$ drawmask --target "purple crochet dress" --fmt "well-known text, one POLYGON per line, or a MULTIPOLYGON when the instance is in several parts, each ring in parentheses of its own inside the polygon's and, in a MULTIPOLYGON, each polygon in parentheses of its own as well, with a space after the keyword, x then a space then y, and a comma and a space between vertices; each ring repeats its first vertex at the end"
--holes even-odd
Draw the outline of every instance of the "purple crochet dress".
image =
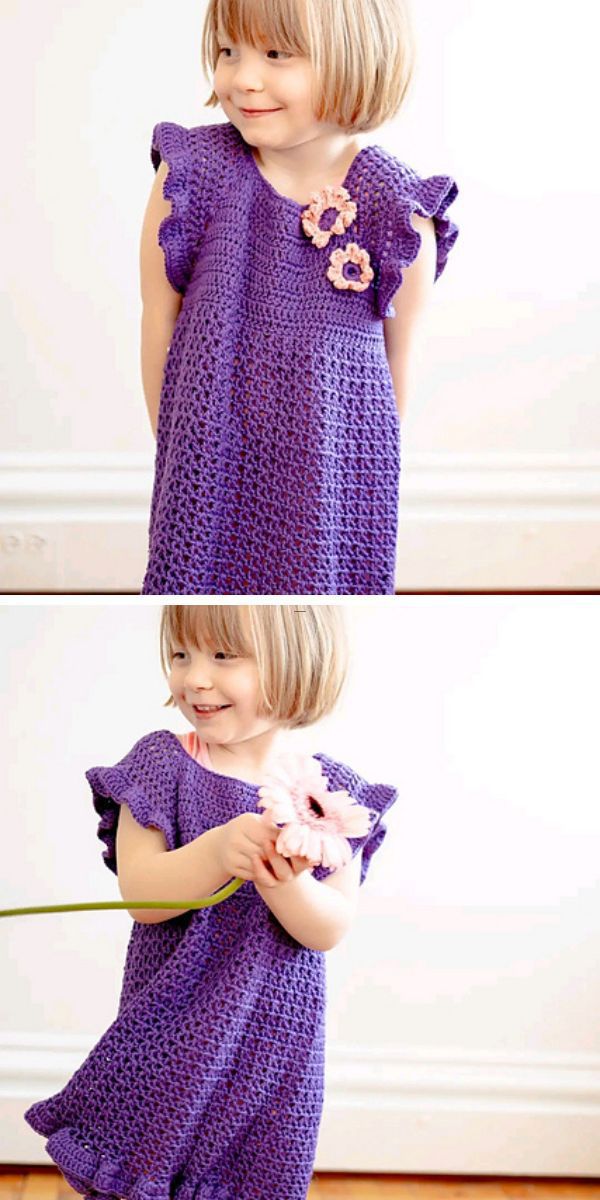
MULTIPOLYGON (((409 219, 412 212, 433 217, 437 239, 436 280, 442 272, 459 230, 445 214, 459 188, 446 174, 422 178, 391 153, 376 145, 361 148, 343 181, 356 213, 343 233, 331 234, 327 246, 317 246, 302 217, 307 207, 279 193, 263 176, 245 139, 231 122, 187 128, 167 121, 154 127, 151 154, 155 169, 162 158, 169 168, 163 191, 173 207, 158 229, 168 280, 184 297, 166 358, 159 409, 147 566, 141 594, 241 595, 334 594, 394 594, 400 463, 400 422, 385 349, 383 317, 395 315, 391 301, 402 281, 402 269, 415 259, 422 240, 409 219), (365 253, 362 264, 342 255, 352 243, 365 253), (337 262, 338 282, 328 276, 337 262)), ((328 232, 339 214, 331 208, 321 215, 320 228, 328 232)))
MULTIPOLYGON (((308 949, 287 933, 249 880, 216 906, 191 911, 155 924, 133 923, 126 959, 118 1015, 62 1091, 27 1108, 24 1119, 47 1140, 46 1150, 76 1192, 100 1200, 305 1200, 312 1173, 323 1103, 326 984, 325 952, 308 949)), ((190 755, 173 732, 161 730, 142 737, 116 766, 87 770, 107 866, 116 873, 115 844, 120 803, 126 803, 140 824, 163 830, 169 851, 245 811, 259 812, 257 786, 209 770, 190 755)), ((368 834, 350 841, 354 855, 362 849, 361 883, 387 831, 380 818, 398 797, 394 787, 368 783, 350 767, 318 753, 331 790, 342 788, 374 812, 368 834)), ((321 880, 331 872, 316 866, 312 875, 321 880)))

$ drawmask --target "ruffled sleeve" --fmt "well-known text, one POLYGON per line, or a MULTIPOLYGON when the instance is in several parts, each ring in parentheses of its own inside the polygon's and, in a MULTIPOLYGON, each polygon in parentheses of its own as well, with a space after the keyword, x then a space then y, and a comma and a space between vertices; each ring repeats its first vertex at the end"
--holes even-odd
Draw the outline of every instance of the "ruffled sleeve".
POLYGON ((93 805, 100 818, 96 834, 106 848, 102 858, 107 867, 116 874, 116 838, 120 805, 124 803, 128 805, 135 819, 144 827, 152 826, 163 831, 169 851, 179 845, 177 813, 178 771, 182 757, 173 753, 173 745, 159 732, 147 735, 138 741, 123 759, 112 767, 92 767, 84 773, 92 791, 93 805))
POLYGON ((447 210, 460 192, 454 179, 446 175, 436 175, 421 179, 411 168, 394 158, 386 163, 383 181, 383 191, 390 197, 384 213, 385 221, 381 233, 379 270, 375 286, 375 306, 378 317, 392 317, 396 315, 391 299, 402 285, 402 270, 415 260, 421 245, 421 237, 410 221, 411 213, 433 218, 437 245, 437 258, 434 282, 439 278, 445 268, 449 253, 459 235, 459 228, 447 215, 447 210))
POLYGON ((171 213, 161 221, 158 232, 158 241, 164 253, 166 275, 173 288, 184 295, 193 270, 204 216, 204 188, 210 165, 207 161, 208 139, 202 126, 189 129, 172 122, 162 122, 154 126, 151 145, 151 160, 156 171, 162 159, 167 164, 168 170, 163 186, 163 197, 171 201, 171 213))
MULTIPOLYGON (((387 833, 387 826, 382 818, 399 797, 396 787, 380 783, 369 783, 350 767, 342 763, 338 763, 321 753, 314 756, 321 762, 324 774, 328 779, 328 790, 336 790, 344 788, 353 799, 369 810, 369 831, 360 838, 348 838, 353 858, 362 850, 360 885, 364 883, 373 855, 381 846, 387 833)), ((321 881, 332 873, 332 869, 320 865, 312 869, 313 877, 321 881)))

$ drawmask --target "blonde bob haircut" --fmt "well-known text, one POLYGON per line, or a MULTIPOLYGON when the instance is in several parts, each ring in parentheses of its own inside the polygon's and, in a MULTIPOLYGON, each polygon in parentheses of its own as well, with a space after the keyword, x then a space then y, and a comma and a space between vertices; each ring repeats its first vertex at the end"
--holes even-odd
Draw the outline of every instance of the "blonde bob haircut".
MULTIPOLYGON (((275 49, 307 58, 312 65, 313 89, 312 103, 315 120, 335 124, 349 133, 359 133, 376 128, 396 115, 401 107, 413 76, 415 65, 415 40, 407 0, 209 0, 202 33, 201 61, 207 80, 214 73, 219 56, 217 31, 220 27, 235 44, 242 42, 258 48, 275 49)), ((204 107, 216 107, 219 101, 214 89, 204 107)))
MULTIPOLYGON (((201 650, 202 643, 211 649, 256 658, 260 691, 259 715, 271 718, 289 728, 298 728, 312 724, 333 710, 347 677, 348 659, 347 636, 341 609, 335 606, 253 605, 215 605, 192 604, 163 606, 160 628, 160 654, 163 673, 168 675, 174 650, 192 646, 201 650)), ((164 706, 175 705, 171 695, 164 706)))

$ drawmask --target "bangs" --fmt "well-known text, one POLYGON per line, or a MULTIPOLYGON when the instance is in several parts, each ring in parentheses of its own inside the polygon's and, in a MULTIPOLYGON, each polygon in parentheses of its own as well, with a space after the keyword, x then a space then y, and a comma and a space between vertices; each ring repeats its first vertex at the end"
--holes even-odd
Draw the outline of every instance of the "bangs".
POLYGON ((215 39, 218 30, 222 30, 234 43, 244 42, 258 48, 267 46, 298 55, 308 56, 309 51, 308 39, 305 21, 305 0, 280 0, 275 4, 270 0, 214 0, 212 30, 215 39))
POLYGON ((164 670, 168 672, 171 654, 176 645, 201 649, 203 644, 214 650, 219 649, 229 653, 243 655, 252 655, 253 651, 243 627, 241 614, 243 606, 215 605, 195 605, 165 605, 161 620, 161 658, 164 670))

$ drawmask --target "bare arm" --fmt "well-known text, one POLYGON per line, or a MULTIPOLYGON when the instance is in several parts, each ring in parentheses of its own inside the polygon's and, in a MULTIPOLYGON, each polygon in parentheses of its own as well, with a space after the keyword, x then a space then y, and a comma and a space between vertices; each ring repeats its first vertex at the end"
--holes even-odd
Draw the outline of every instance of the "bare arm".
MULTIPOLYGON (((116 852, 119 889, 124 902, 144 900, 195 900, 208 896, 226 883, 231 877, 222 862, 223 825, 214 827, 187 844, 171 851, 166 849, 166 841, 162 831, 153 827, 144 828, 136 821, 127 805, 121 804, 117 829, 116 852)), ((130 909, 129 914, 138 922, 152 924, 170 919, 190 910, 184 908, 167 910, 155 909, 130 909)))
MULTIPOLYGON (((321 881, 316 880, 308 870, 304 870, 288 879, 279 880, 276 884, 258 881, 262 877, 257 870, 256 888, 280 923, 292 937, 308 948, 322 950, 332 949, 346 933, 354 917, 357 906, 362 854, 358 853, 348 864, 321 881)), ((269 859, 274 866, 282 856, 272 855, 269 859)))
POLYGON ((413 391, 419 354, 422 348, 424 325, 423 319, 434 283, 437 254, 437 245, 433 219, 411 213, 412 224, 421 235, 422 243, 416 258, 402 273, 402 283, 392 300, 397 316, 384 320, 384 334, 386 349, 399 415, 404 418, 409 397, 413 391))
POLYGON ((142 380, 147 409, 153 434, 156 437, 160 399, 165 364, 174 326, 170 325, 158 314, 145 309, 142 314, 141 325, 141 364, 142 380))
POLYGON ((183 298, 181 294, 172 288, 165 271, 164 253, 158 242, 158 230, 161 222, 171 211, 171 201, 163 199, 162 190, 168 168, 164 160, 159 165, 145 212, 140 243, 140 281, 142 305, 141 330, 141 367, 144 392, 152 430, 156 437, 159 405, 166 357, 183 298))

